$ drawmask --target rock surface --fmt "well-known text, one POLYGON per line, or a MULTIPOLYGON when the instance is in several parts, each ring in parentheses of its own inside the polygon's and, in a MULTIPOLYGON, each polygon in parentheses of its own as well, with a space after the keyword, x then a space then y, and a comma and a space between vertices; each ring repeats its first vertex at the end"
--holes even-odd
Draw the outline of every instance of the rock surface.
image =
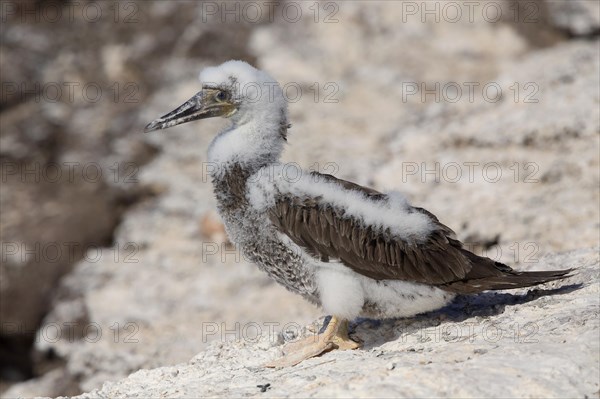
POLYGON ((568 1, 570 2, 548 0, 546 2, 552 23, 557 27, 565 30, 574 36, 581 36, 592 35, 600 30, 600 3, 596 1, 580 0, 568 1))
POLYGON ((576 275, 560 283, 553 283, 535 290, 516 290, 510 294, 499 292, 459 298, 447 308, 437 312, 408 319, 381 321, 361 320, 356 323, 353 336, 363 340, 364 348, 356 351, 332 352, 306 361, 295 367, 275 370, 262 367, 265 362, 280 356, 280 337, 264 332, 258 342, 238 337, 229 341, 215 342, 188 363, 148 370, 141 370, 118 382, 107 382, 102 387, 77 398, 147 397, 346 397, 597 397, 600 387, 598 357, 600 346, 598 335, 600 316, 598 247, 547 256, 539 263, 541 268, 550 270, 565 267, 577 267, 576 275), (261 392, 261 386, 266 387, 266 393, 261 392))

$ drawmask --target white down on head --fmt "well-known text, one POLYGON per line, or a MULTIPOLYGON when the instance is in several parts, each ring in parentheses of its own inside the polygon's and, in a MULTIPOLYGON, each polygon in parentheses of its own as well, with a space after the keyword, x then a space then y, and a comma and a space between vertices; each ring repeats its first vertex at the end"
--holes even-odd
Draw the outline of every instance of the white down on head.
POLYGON ((281 133, 282 126, 287 126, 287 103, 284 97, 283 92, 278 82, 267 73, 257 69, 242 61, 228 61, 218 66, 205 68, 200 74, 200 78, 203 88, 217 88, 228 91, 237 107, 236 111, 227 117, 233 124, 217 135, 211 144, 208 151, 209 161, 223 166, 237 162, 248 165, 255 164, 263 165, 278 160, 285 143, 285 138, 281 133))

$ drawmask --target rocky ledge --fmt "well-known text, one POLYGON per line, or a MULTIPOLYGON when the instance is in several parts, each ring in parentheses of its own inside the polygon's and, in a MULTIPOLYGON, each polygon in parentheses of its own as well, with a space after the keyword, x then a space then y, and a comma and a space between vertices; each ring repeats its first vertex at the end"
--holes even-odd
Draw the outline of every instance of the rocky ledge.
POLYGON ((404 319, 382 321, 358 320, 353 324, 353 335, 364 342, 363 349, 355 351, 331 352, 286 369, 266 369, 262 364, 281 355, 282 334, 271 336, 263 333, 260 338, 228 340, 214 343, 187 363, 136 372, 121 381, 104 383, 102 388, 82 395, 77 398, 118 397, 240 397, 259 396, 280 397, 440 397, 599 397, 599 272, 598 247, 545 256, 534 268, 541 269, 577 268, 577 272, 570 278, 534 289, 483 293, 479 295, 458 298, 452 305, 435 313, 404 319))

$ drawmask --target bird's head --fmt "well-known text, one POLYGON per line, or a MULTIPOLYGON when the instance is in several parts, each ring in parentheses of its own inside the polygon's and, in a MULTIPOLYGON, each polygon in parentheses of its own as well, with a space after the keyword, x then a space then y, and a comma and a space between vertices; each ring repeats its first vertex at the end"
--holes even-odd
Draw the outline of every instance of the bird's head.
POLYGON ((228 61, 218 66, 205 68, 200 74, 200 79, 203 89, 179 107, 148 124, 145 128, 145 132, 168 128, 180 124, 196 120, 214 117, 222 117, 230 119, 234 124, 240 125, 257 118, 264 120, 285 118, 287 113, 287 105, 281 87, 269 74, 255 68, 243 61, 228 61))

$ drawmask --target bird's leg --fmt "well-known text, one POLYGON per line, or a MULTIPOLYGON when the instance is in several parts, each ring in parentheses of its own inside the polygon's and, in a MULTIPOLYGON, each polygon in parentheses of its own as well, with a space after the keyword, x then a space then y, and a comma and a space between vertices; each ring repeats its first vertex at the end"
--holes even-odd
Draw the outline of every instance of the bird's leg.
POLYGON ((360 348, 360 344, 350 339, 347 332, 348 321, 332 316, 327 326, 323 332, 315 336, 310 336, 289 344, 284 347, 284 356, 281 358, 266 364, 265 367, 289 367, 298 364, 304 360, 317 356, 333 349, 339 349, 343 350, 360 348))

